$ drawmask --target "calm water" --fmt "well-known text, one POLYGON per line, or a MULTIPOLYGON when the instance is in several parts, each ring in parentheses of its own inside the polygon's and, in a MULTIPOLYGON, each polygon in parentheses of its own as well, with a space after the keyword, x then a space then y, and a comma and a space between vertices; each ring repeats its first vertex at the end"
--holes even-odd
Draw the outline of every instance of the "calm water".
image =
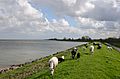
POLYGON ((0 67, 7 66, 14 64, 18 64, 28 62, 26 61, 31 61, 38 58, 45 56, 47 56, 51 54, 55 53, 59 51, 61 51, 74 46, 79 45, 84 43, 80 42, 70 42, 54 41, 43 40, 39 41, 0 41, 0 67))

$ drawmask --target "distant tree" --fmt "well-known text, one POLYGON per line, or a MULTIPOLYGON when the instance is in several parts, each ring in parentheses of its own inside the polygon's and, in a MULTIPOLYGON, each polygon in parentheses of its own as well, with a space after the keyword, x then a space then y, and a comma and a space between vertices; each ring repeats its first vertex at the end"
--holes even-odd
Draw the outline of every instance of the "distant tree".
POLYGON ((74 40, 74 38, 71 39, 74 40))
POLYGON ((57 38, 52 38, 55 40, 57 40, 57 38))
POLYGON ((64 37, 63 40, 66 40, 66 37, 64 37))
POLYGON ((92 39, 88 36, 82 36, 82 40, 86 40, 84 41, 88 40, 90 40, 92 39))
POLYGON ((68 38, 69 41, 71 41, 71 38, 68 38))

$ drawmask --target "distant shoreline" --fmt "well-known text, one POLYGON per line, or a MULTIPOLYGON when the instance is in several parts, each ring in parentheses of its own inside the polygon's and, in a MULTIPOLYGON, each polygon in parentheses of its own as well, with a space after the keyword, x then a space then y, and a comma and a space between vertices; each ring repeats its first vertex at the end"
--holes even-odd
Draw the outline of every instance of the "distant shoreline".
POLYGON ((47 39, 0 39, 0 41, 40 41, 45 40, 47 39))
MULTIPOLYGON (((12 65, 25 64, 26 62, 31 62, 39 58, 34 59, 29 61, 25 61, 24 63, 12 64, 11 63, 9 65, 2 65, 0 66, 0 69, 6 69, 6 68, 10 68, 12 65)), ((46 55, 46 56, 40 57, 40 58, 46 57, 46 56, 49 56, 49 55, 46 55)), ((3 40, 3 41, 11 41, 11 40, 3 40)), ((21 41, 21 40, 15 40, 15 41, 21 41)), ((52 53, 55 54, 56 52, 52 53)), ((29 40, 26 40, 26 41, 29 41, 29 40)), ((34 41, 34 40, 31 40, 31 41, 34 41)), ((37 40, 37 41, 40 41, 40 40, 37 40)), ((64 49, 63 51, 67 49, 64 49)), ((57 52, 60 52, 60 51, 57 51, 57 52)), ((12 40, 13 42, 14 40, 12 40)), ((22 41, 24 41, 23 39, 22 41)), ((72 46, 70 48, 74 46, 72 46)), ((1 41, 1 40, 0 40, 1 41)), ((79 43, 80 44, 80 43, 79 43)), ((82 44, 81 44, 82 45, 82 44)), ((6 50, 6 49, 5 49, 6 50)), ((51 54, 50 55, 51 55, 51 54)))
MULTIPOLYGON (((51 56, 57 56, 57 55, 60 55, 63 54, 64 51, 66 51, 66 50, 68 51, 68 50, 71 50, 72 48, 74 48, 74 47, 80 47, 83 46, 85 44, 77 45, 78 46, 71 47, 62 51, 60 51, 47 56, 41 57, 35 60, 33 60, 31 61, 26 64, 26 63, 21 64, 22 66, 19 67, 19 66, 16 66, 20 64, 16 64, 12 67, 12 65, 6 66, 6 67, 0 67, 0 70, 8 70, 8 71, 6 71, 6 74, 7 72, 11 71, 11 68, 12 68, 12 70, 15 70, 19 68, 25 67, 25 66, 30 64, 32 65, 32 63, 38 62, 38 61, 41 61, 45 59, 49 59, 49 57, 51 57, 51 56), (14 69, 14 67, 18 67, 14 69)), ((85 43, 86 44, 86 43, 85 43)))

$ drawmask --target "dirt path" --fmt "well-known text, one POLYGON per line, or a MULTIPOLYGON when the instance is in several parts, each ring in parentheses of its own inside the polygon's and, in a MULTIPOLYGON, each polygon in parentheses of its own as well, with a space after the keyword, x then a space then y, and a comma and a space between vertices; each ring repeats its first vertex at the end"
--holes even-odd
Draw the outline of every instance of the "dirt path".
POLYGON ((111 46, 112 46, 112 47, 120 52, 120 48, 115 46, 108 43, 105 44, 111 46))
POLYGON ((120 52, 120 48, 117 47, 112 45, 112 47, 120 52))

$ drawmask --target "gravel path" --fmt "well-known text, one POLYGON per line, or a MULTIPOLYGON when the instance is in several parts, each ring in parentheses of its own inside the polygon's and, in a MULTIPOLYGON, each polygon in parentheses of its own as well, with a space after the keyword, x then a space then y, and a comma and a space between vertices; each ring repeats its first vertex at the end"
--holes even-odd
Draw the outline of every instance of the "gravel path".
POLYGON ((120 52, 120 48, 117 47, 112 45, 112 47, 120 52))
POLYGON ((120 48, 115 46, 108 43, 105 44, 111 46, 112 46, 112 47, 120 52, 120 48))

